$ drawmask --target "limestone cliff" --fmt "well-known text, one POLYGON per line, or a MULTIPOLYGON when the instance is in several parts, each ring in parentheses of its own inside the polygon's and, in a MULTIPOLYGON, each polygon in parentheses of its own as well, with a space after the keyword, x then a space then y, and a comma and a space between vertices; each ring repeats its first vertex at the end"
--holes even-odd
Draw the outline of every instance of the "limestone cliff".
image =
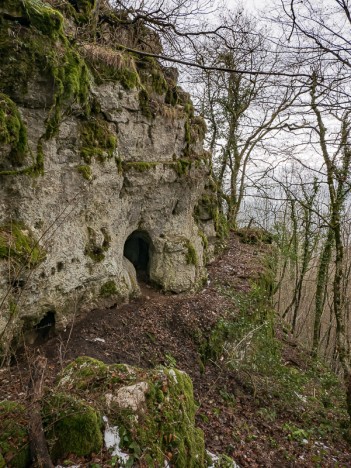
MULTIPOLYGON (((70 320, 74 311, 110 304, 138 293, 137 268, 154 284, 167 291, 179 292, 191 289, 206 278, 204 264, 206 237, 194 220, 194 209, 203 195, 205 182, 209 172, 209 159, 202 146, 205 129, 204 121, 195 115, 189 96, 177 86, 175 70, 162 67, 155 59, 126 52, 122 45, 159 52, 161 47, 157 36, 142 25, 128 31, 124 14, 105 7, 98 16, 92 1, 62 2, 44 2, 38 0, 4 0, 0 6, 0 244, 0 333, 5 337, 26 325, 35 326, 46 316, 63 325, 70 320)), ((200 228, 210 235, 215 235, 210 218, 200 228)))

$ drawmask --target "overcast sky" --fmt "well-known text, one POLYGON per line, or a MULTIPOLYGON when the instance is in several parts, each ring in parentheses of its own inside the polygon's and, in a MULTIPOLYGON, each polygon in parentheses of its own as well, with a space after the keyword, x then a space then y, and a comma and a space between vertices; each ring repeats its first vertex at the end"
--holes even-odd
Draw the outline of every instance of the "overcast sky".
POLYGON ((242 4, 245 8, 251 11, 256 11, 257 9, 261 9, 265 7, 271 1, 263 0, 226 0, 227 5, 230 7, 234 8, 238 5, 242 4))

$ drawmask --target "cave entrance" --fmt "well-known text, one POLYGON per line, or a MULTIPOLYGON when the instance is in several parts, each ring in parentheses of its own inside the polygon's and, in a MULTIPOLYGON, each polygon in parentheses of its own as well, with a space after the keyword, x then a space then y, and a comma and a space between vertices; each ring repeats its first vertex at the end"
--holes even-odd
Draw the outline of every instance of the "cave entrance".
POLYGON ((151 255, 151 241, 150 237, 147 232, 137 230, 132 233, 127 239, 124 246, 124 255, 134 266, 136 270, 138 280, 149 282, 149 276, 150 265, 151 255))

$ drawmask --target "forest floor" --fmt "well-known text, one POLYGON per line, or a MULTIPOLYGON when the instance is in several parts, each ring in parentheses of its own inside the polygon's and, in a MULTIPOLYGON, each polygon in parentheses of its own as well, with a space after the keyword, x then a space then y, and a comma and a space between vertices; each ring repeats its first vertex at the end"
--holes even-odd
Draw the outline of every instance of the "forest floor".
POLYGON ((341 435, 347 424, 342 385, 337 378, 319 363, 313 363, 308 353, 300 348, 280 323, 269 329, 269 320, 251 323, 262 303, 257 300, 257 288, 252 286, 262 276, 271 247, 264 244, 244 244, 232 233, 227 247, 209 267, 209 281, 203 290, 193 294, 165 295, 146 284, 142 285, 142 297, 132 302, 105 310, 94 310, 82 317, 77 316, 72 327, 55 335, 42 345, 26 349, 10 367, 0 371, 0 399, 25 397, 28 378, 28 362, 39 352, 49 358, 45 384, 51 385, 62 366, 78 356, 86 355, 110 363, 123 363, 143 367, 153 367, 157 365, 175 366, 189 374, 193 380, 195 397, 198 404, 197 425, 204 430, 208 450, 214 453, 227 453, 242 467, 351 467, 351 448, 341 435), (221 341, 224 335, 228 341, 221 341))

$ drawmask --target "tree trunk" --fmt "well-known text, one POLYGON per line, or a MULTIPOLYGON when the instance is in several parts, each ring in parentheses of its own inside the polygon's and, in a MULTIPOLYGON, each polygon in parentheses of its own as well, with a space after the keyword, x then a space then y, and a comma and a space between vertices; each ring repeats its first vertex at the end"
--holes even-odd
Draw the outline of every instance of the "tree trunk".
POLYGON ((329 227, 327 236, 320 259, 317 276, 317 281, 315 301, 315 313, 313 331, 313 336, 312 351, 314 356, 317 356, 318 349, 320 341, 321 319, 325 303, 327 282, 328 282, 328 272, 331 259, 333 242, 334 240, 333 230, 329 227))
POLYGON ((31 376, 28 388, 28 398, 30 402, 30 407, 31 411, 29 423, 29 432, 30 448, 33 466, 37 468, 55 468, 50 457, 44 432, 41 415, 41 401, 43 393, 43 382, 47 361, 47 359, 42 356, 38 356, 31 367, 31 376))

